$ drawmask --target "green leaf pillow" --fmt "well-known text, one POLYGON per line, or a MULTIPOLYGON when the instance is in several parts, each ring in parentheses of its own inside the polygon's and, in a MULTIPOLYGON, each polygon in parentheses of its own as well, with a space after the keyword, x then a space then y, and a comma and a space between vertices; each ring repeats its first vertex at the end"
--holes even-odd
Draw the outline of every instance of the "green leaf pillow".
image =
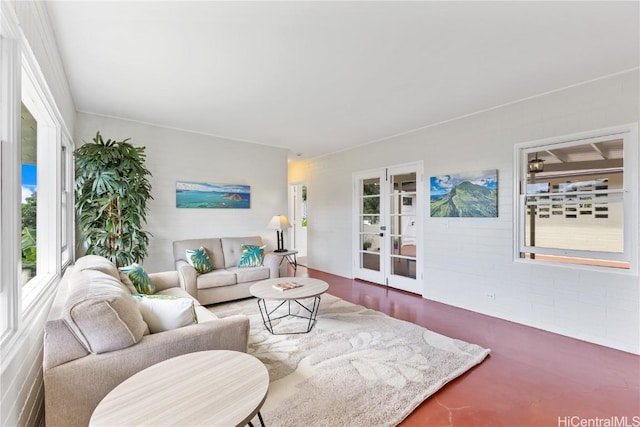
POLYGON ((208 273, 214 269, 212 261, 204 247, 201 247, 197 250, 186 250, 185 253, 188 263, 193 266, 196 271, 200 274, 208 273))
POLYGON ((262 266, 264 257, 264 246, 250 245, 242 245, 241 250, 241 256, 238 267, 257 267, 262 266))
POLYGON ((155 285, 152 280, 139 264, 134 263, 128 266, 120 268, 122 272, 126 273, 136 289, 140 294, 144 294, 151 295, 157 291, 157 287, 155 285))

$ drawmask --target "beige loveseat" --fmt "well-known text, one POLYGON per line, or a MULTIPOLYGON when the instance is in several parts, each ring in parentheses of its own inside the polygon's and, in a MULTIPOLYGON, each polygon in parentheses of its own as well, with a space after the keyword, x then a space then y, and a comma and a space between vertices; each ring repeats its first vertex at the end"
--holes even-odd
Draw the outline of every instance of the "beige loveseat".
MULTIPOLYGON (((123 283, 119 272, 111 262, 101 257, 90 255, 78 259, 75 265, 68 268, 61 283, 45 326, 43 371, 45 390, 45 408, 46 426, 86 426, 95 408, 105 395, 123 381, 143 369, 166 359, 187 353, 206 350, 226 349, 246 352, 249 332, 249 318, 239 315, 219 319, 196 301, 190 309, 191 322, 195 308, 198 323, 149 335, 149 327, 141 315, 139 297, 133 296, 131 286, 123 283)), ((156 294, 192 298, 180 287, 177 271, 149 274, 157 289, 156 294)), ((135 411, 135 402, 131 402, 130 410, 135 411)))
POLYGON ((180 277, 181 286, 191 295, 204 305, 250 297, 249 289, 251 285, 258 281, 278 277, 281 258, 269 253, 265 254, 262 266, 254 267, 239 267, 243 245, 263 246, 263 242, 260 236, 251 236, 249 237, 235 237, 207 238, 173 241, 173 250, 175 267, 180 277), (198 274, 193 266, 188 263, 185 254, 186 250, 198 249, 201 247, 205 248, 212 262, 214 270, 204 274, 198 274))

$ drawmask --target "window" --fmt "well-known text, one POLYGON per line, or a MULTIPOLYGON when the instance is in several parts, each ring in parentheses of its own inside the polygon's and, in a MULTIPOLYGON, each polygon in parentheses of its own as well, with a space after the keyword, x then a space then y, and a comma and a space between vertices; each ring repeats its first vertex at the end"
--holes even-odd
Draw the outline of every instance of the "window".
POLYGON ((21 255, 22 265, 21 277, 23 309, 28 309, 33 299, 37 297, 44 285, 60 270, 60 244, 61 240, 59 219, 61 210, 60 187, 62 172, 60 166, 60 153, 61 141, 58 123, 55 119, 51 106, 27 64, 23 64, 22 80, 21 139, 21 181, 22 185, 21 214, 20 223, 16 225, 20 231, 22 251, 21 255))
POLYGON ((11 13, 7 14, 4 3, 0 4, 0 188, 0 319, 0 360, 13 350, 13 341, 30 325, 30 321, 41 315, 42 303, 52 296, 52 289, 64 266, 73 256, 73 181, 72 143, 65 129, 51 92, 11 13))
POLYGON ((37 121, 27 107, 22 102, 21 107, 21 173, 22 177, 21 188, 21 251, 22 269, 21 284, 25 284, 36 275, 37 253, 37 139, 37 121))
POLYGON ((517 257, 522 259, 606 267, 632 270, 633 253, 637 253, 637 208, 638 176, 637 153, 637 125, 620 128, 596 131, 574 136, 534 142, 516 146, 519 192, 517 206, 517 257))
POLYGON ((73 176, 72 172, 73 164, 71 143, 67 137, 63 136, 60 155, 61 191, 60 233, 61 266, 64 267, 71 262, 73 243, 73 230, 74 224, 73 219, 74 211, 73 176))

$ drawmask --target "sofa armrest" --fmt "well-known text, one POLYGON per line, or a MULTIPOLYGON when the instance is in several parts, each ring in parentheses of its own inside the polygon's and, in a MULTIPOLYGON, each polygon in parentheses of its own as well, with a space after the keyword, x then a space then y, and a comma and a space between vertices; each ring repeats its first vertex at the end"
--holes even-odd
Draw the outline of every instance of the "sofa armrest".
POLYGON ((193 297, 197 300, 197 273, 194 267, 189 264, 183 260, 177 260, 176 263, 176 268, 179 278, 180 287, 181 287, 186 291, 193 297))
POLYGON ((279 256, 273 254, 267 253, 264 257, 263 262, 263 266, 269 267, 270 271, 270 278, 279 278, 279 271, 280 265, 282 258, 279 256))
POLYGON ((167 272, 150 273, 149 276, 159 291, 175 287, 181 287, 180 279, 177 271, 165 271, 167 272))
POLYGON ((58 426, 87 426, 92 413, 100 401, 114 388, 122 382, 136 373, 152 365, 173 357, 198 351, 225 349, 246 352, 249 333, 249 321, 246 316, 236 315, 155 334, 147 335, 137 344, 124 349, 106 353, 89 355, 44 371, 45 393, 45 410, 47 427, 58 426))

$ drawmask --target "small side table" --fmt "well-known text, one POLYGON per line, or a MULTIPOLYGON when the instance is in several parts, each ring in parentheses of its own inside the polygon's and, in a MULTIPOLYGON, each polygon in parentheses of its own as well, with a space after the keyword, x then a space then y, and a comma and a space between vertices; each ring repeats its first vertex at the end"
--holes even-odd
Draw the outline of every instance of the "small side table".
POLYGON ((296 254, 298 254, 298 250, 288 250, 284 252, 269 252, 272 254, 278 256, 282 257, 281 258, 279 265, 280 266, 282 265, 283 261, 287 261, 289 265, 293 267, 294 272, 293 276, 295 277, 296 272, 297 268, 297 263, 296 254))

